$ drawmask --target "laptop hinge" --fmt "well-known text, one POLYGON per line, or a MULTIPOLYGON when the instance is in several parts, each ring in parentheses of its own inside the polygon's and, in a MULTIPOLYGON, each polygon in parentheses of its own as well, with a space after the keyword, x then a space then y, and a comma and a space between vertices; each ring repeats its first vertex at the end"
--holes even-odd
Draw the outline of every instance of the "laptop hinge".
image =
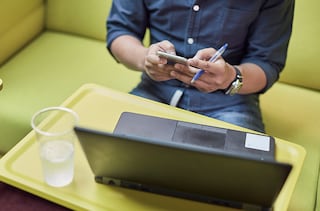
POLYGON ((262 207, 257 205, 248 204, 244 204, 243 206, 243 210, 248 211, 273 211, 273 210, 272 206, 271 208, 262 207))
POLYGON ((166 189, 152 186, 148 186, 141 184, 133 182, 116 179, 108 177, 95 176, 95 180, 96 182, 105 184, 109 185, 113 185, 126 188, 138 190, 148 192, 156 193, 164 195, 194 200, 197 201, 224 206, 236 208, 241 208, 246 211, 273 211, 273 209, 271 208, 265 208, 257 205, 247 204, 238 203, 236 202, 226 201, 219 199, 215 199, 211 197, 207 197, 198 195, 171 190, 166 189))

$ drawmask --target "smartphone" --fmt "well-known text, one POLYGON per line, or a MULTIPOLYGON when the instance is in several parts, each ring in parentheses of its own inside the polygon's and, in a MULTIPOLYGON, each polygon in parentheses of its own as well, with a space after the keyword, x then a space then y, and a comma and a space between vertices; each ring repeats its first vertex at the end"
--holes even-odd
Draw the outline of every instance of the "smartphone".
POLYGON ((168 64, 173 64, 177 63, 187 65, 187 59, 183 57, 171 54, 161 51, 157 51, 157 55, 160 57, 165 58, 168 60, 168 64))

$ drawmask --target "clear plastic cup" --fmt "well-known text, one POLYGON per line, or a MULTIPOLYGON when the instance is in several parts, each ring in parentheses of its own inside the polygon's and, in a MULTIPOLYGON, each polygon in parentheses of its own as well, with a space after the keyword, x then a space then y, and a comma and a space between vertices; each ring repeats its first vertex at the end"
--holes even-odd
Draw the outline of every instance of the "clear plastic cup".
POLYGON ((37 112, 32 116, 31 125, 35 132, 39 145, 39 151, 44 179, 47 184, 54 187, 62 187, 68 185, 73 181, 74 173, 74 143, 76 136, 73 129, 78 121, 78 115, 71 109, 63 107, 48 107, 37 112))

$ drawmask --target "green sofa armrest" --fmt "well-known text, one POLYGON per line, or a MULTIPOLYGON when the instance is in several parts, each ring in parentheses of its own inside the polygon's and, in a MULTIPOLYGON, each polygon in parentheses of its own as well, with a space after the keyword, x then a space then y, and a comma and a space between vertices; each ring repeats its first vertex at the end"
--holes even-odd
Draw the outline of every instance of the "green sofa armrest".
POLYGON ((320 26, 319 21, 320 15, 318 11, 320 4, 320 0, 311 0, 307 1, 296 1, 294 18, 292 35, 289 46, 288 51, 288 56, 286 66, 282 74, 281 73, 280 81, 284 83, 306 88, 320 91, 320 80, 319 67, 320 44, 319 40, 320 26))
POLYGON ((0 44, 1 48, 0 53, 0 65, 4 63, 6 60, 20 49, 27 43, 42 31, 44 24, 44 2, 41 0, 30 0, 26 1, 16 0, 12 0, 8 1, 0 1, 0 20, 2 20, 0 26, 0 44))
POLYGON ((320 0, 311 0, 307 1, 296 1, 292 36, 289 46, 287 63, 285 69, 281 75, 280 80, 268 92, 261 96, 261 104, 266 130, 269 134, 303 146, 307 152, 303 168, 291 200, 288 211, 298 211, 303 210, 307 211, 319 210, 320 206, 319 200, 320 196, 318 193, 320 157, 320 141, 319 126, 320 112, 319 108, 320 102, 320 78, 318 57, 320 53, 320 43, 318 37, 320 30, 320 25, 318 22, 320 16, 317 10, 320 6, 320 0))

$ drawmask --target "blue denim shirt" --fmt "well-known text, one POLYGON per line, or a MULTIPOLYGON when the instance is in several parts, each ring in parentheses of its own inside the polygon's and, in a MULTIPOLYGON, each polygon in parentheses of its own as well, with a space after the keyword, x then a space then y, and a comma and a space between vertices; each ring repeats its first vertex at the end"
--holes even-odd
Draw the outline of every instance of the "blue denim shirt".
MULTIPOLYGON (((264 70, 267 77, 267 86, 260 92, 264 92, 271 87, 274 82, 278 80, 279 75, 285 64, 289 39, 291 34, 294 5, 294 0, 186 0, 114 0, 107 22, 107 43, 108 49, 114 39, 122 35, 131 35, 142 40, 148 27, 150 31, 150 39, 152 44, 164 40, 168 40, 174 44, 177 54, 189 58, 194 56, 198 50, 209 47, 218 48, 227 42, 229 46, 223 57, 229 64, 236 65, 249 62, 256 64, 264 70)), ((208 115, 207 111, 241 104, 245 107, 253 106, 258 107, 258 94, 227 96, 220 91, 207 94, 198 91, 191 87, 186 87, 180 82, 176 80, 171 80, 164 82, 154 82, 144 73, 139 89, 157 89, 151 93, 140 94, 168 104, 176 89, 183 89, 185 93, 179 107, 208 115), (155 92, 160 95, 154 97, 155 92), (186 102, 187 98, 192 101, 186 102)))

